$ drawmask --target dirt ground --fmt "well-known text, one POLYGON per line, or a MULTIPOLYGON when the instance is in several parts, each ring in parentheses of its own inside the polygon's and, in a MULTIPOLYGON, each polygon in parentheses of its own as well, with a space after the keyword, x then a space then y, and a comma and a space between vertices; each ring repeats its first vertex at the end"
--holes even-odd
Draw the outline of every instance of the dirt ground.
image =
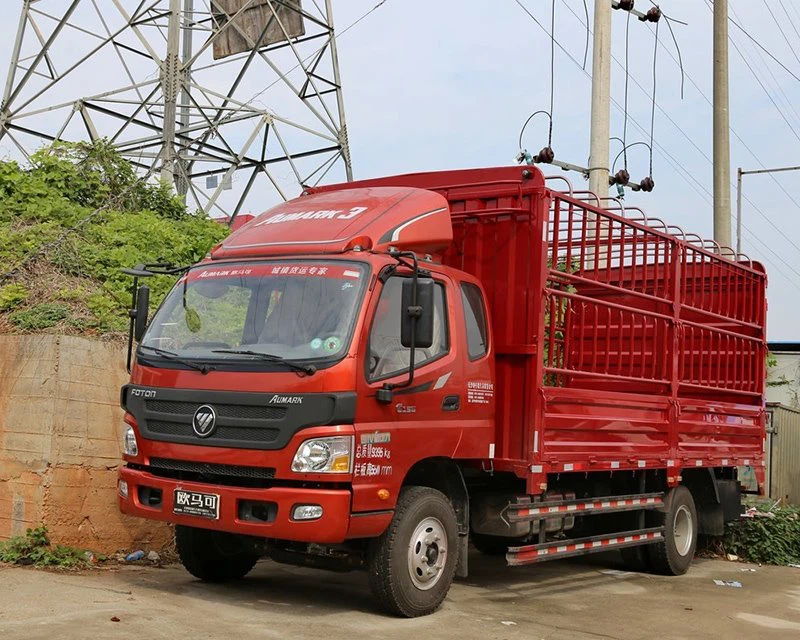
POLYGON ((478 639, 701 638, 800 638, 800 569, 755 566, 716 560, 698 560, 686 576, 673 578, 621 572, 618 558, 613 555, 510 569, 502 560, 471 555, 471 577, 455 584, 440 612, 425 618, 404 621, 383 615, 373 604, 364 573, 339 574, 282 566, 263 560, 246 580, 230 585, 207 585, 194 580, 178 566, 162 568, 132 566, 81 574, 53 573, 14 567, 0 567, 0 639, 9 640, 111 638, 118 639, 205 638, 395 638, 478 639), (740 581, 741 588, 714 585, 713 579, 740 581))

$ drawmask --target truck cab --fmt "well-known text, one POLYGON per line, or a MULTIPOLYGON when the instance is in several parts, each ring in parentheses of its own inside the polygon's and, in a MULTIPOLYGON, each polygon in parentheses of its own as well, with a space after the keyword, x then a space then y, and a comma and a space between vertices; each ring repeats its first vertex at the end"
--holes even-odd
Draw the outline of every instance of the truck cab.
MULTIPOLYGON (((490 458, 493 434, 494 388, 492 344, 484 294, 477 278, 441 264, 441 253, 452 241, 449 207, 443 196, 417 188, 376 187, 307 195, 271 210, 232 234, 202 262, 183 273, 139 340, 130 382, 121 393, 127 427, 125 466, 120 473, 120 507, 124 513, 176 523, 181 556, 217 557, 202 546, 219 537, 245 549, 234 556, 252 559, 266 551, 278 558, 300 557, 300 545, 349 545, 360 549, 386 531, 410 473, 432 478, 426 484, 464 485, 452 461, 490 458), (425 306, 413 319, 407 312, 414 294, 425 306), (405 333, 413 323, 418 330, 413 349, 405 333)), ((458 535, 466 536, 466 506, 462 507, 457 529, 436 543, 422 545, 425 552, 457 555, 458 535)), ((452 562, 430 562, 422 553, 425 575, 416 577, 425 586, 452 579, 452 562)), ((195 575, 220 579, 229 577, 220 559, 218 567, 194 570, 195 575)), ((307 556, 307 563, 330 561, 335 555, 307 556)))

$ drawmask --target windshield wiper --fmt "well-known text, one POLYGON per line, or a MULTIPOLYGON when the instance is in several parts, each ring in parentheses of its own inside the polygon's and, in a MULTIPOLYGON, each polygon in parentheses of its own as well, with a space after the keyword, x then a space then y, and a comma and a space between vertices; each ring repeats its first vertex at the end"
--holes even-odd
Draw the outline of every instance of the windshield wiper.
POLYGON ((212 353, 225 353, 229 354, 253 356, 269 362, 283 364, 295 370, 312 376, 317 370, 314 365, 304 365, 298 364, 284 357, 272 354, 250 350, 222 349, 213 349, 212 353))
POLYGON ((217 368, 206 364, 199 364, 183 358, 176 353, 148 345, 139 345, 139 349, 147 349, 167 359, 184 365, 192 369, 199 371, 204 375, 217 368))

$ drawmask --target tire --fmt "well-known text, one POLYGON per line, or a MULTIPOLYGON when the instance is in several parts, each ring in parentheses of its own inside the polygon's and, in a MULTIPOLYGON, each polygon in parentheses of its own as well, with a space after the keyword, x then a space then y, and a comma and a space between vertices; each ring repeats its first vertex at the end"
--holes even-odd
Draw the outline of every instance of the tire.
POLYGON ((241 579, 251 571, 259 557, 259 555, 241 550, 241 543, 234 534, 177 525, 175 529, 175 539, 177 552, 184 567, 192 576, 204 581, 218 583, 241 579))
POLYGON ((371 546, 368 561, 369 582, 374 595, 382 607, 390 613, 407 618, 427 615, 435 611, 444 601, 453 580, 457 563, 458 531, 456 515, 452 505, 442 492, 428 487, 410 486, 402 490, 398 499, 393 518, 388 528, 371 546))
POLYGON ((686 573, 693 559, 697 543, 698 522, 695 504, 690 491, 685 486, 678 486, 669 491, 665 499, 665 508, 663 512, 657 512, 653 514, 655 526, 664 526, 664 538, 661 542, 647 546, 647 552, 650 568, 653 572, 665 575, 682 575, 686 573))

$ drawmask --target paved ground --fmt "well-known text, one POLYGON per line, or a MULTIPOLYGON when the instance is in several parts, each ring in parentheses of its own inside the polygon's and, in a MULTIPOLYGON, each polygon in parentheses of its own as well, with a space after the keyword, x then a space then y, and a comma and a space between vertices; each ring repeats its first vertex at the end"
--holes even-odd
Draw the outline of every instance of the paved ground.
POLYGON ((757 566, 755 572, 743 571, 748 565, 715 560, 698 560, 686 577, 668 578, 618 572, 615 556, 510 569, 500 560, 474 555, 469 580, 456 582, 443 608, 431 617, 399 621, 375 610, 363 573, 339 574, 260 563, 249 578, 235 585, 220 586, 197 583, 179 567, 157 568, 130 567, 79 574, 58 574, 20 568, 0 567, 0 637, 4 640, 116 638, 124 639, 204 638, 324 638, 335 640, 350 638, 520 639, 657 638, 800 638, 800 569, 757 566), (743 588, 715 586, 714 579, 739 580, 743 588))

